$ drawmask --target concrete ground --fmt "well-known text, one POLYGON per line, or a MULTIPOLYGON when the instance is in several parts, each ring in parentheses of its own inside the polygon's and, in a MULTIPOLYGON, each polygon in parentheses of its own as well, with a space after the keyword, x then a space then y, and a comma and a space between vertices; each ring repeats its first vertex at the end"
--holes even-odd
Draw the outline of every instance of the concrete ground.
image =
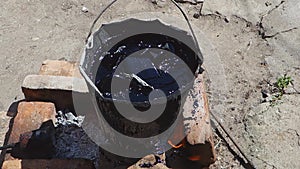
MULTIPOLYGON (((300 90, 300 2, 296 0, 281 1, 277 0, 248 0, 244 1, 236 0, 204 0, 204 3, 192 4, 188 2, 179 4, 184 9, 194 26, 201 30, 215 55, 204 54, 204 67, 207 71, 210 97, 210 104, 212 112, 218 116, 241 148, 257 168, 274 168, 278 169, 299 168, 300 164, 299 158, 300 154, 300 119, 299 115, 300 105, 300 95, 293 89, 300 90), (281 99, 273 104, 268 102, 262 103, 262 93, 272 94, 276 88, 272 84, 285 73, 293 79, 294 89, 290 85, 281 99)), ((26 75, 37 73, 43 60, 50 59, 78 60, 80 58, 87 34, 93 20, 96 16, 108 3, 107 1, 67 0, 46 0, 42 1, 36 0, 21 1, 13 0, 1 0, 0 21, 0 92, 0 124, 0 144, 7 129, 9 119, 6 113, 11 103, 23 98, 20 86, 26 75), (87 8, 88 12, 82 10, 83 6, 87 8)), ((216 133, 217 162, 210 168, 245 168, 231 151, 227 147, 235 149, 233 145, 227 146, 216 133)), ((113 13, 122 12, 123 8, 132 9, 142 7, 151 7, 155 5, 149 0, 132 0, 117 11, 109 11, 113 13)), ((157 5, 160 10, 169 10, 161 0, 157 0, 157 5)), ((207 46, 199 46, 203 49, 207 46)))

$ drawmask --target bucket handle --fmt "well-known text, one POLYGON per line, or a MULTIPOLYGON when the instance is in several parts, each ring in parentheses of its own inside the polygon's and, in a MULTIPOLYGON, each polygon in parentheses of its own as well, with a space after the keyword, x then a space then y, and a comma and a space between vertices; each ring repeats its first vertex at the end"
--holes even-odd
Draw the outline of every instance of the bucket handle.
MULTIPOLYGON (((197 50, 199 56, 201 56, 201 52, 199 46, 199 44, 193 29, 191 24, 187 16, 183 10, 175 0, 170 0, 180 11, 185 19, 191 32, 193 40, 194 40, 196 46, 196 50, 197 50)), ((98 15, 93 22, 90 29, 87 37, 85 42, 88 43, 88 41, 92 34, 93 30, 95 26, 95 25, 99 19, 104 13, 107 9, 111 7, 112 5, 118 1, 119 0, 114 0, 106 6, 98 15)))

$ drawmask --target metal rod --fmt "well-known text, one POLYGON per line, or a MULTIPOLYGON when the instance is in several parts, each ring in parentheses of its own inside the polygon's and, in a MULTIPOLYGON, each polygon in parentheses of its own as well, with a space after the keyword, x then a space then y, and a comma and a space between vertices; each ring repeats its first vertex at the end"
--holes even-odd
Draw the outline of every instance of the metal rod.
POLYGON ((248 164, 252 169, 256 169, 256 168, 252 162, 242 150, 240 147, 229 133, 226 129, 221 123, 217 117, 217 115, 216 117, 212 111, 211 114, 213 118, 221 128, 223 131, 234 145, 237 149, 239 152, 244 158, 248 164))

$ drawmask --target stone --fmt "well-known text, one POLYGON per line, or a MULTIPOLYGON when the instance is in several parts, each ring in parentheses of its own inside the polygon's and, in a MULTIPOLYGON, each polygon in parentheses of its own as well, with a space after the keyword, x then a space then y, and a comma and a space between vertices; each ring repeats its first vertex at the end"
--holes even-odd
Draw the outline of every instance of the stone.
POLYGON ((89 11, 87 7, 83 6, 81 10, 83 13, 87 13, 89 11))
POLYGON ((54 123, 56 118, 55 119, 56 111, 55 106, 53 103, 45 102, 20 102, 18 108, 18 112, 15 118, 14 117, 14 122, 12 128, 12 129, 8 143, 8 144, 20 142, 20 135, 24 133, 39 129, 43 123, 50 120, 54 123))
POLYGON ((44 159, 23 159, 21 160, 18 159, 14 160, 9 160, 4 162, 2 168, 3 169, 50 169, 95 169, 95 168, 92 162, 88 160, 82 159, 52 159, 48 160, 44 159))
POLYGON ((198 13, 196 13, 192 16, 196 19, 198 19, 200 16, 200 14, 198 13))

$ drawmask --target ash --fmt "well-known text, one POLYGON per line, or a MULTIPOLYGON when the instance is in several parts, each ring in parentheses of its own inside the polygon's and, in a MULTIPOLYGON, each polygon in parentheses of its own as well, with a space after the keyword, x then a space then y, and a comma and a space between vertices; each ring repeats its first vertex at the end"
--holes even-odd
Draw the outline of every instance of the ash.
POLYGON ((68 126, 74 125, 80 127, 81 127, 81 126, 83 122, 85 117, 83 116, 78 116, 78 117, 73 114, 72 112, 64 113, 62 111, 58 111, 57 114, 57 120, 56 125, 59 126, 59 125, 68 126))
POLYGON ((57 114, 57 119, 55 137, 55 152, 54 157, 57 158, 71 159, 78 158, 92 160, 96 168, 98 168, 100 159, 100 152, 99 146, 92 141, 82 128, 81 125, 84 120, 84 116, 76 116, 70 112, 65 113, 60 110, 57 114))

